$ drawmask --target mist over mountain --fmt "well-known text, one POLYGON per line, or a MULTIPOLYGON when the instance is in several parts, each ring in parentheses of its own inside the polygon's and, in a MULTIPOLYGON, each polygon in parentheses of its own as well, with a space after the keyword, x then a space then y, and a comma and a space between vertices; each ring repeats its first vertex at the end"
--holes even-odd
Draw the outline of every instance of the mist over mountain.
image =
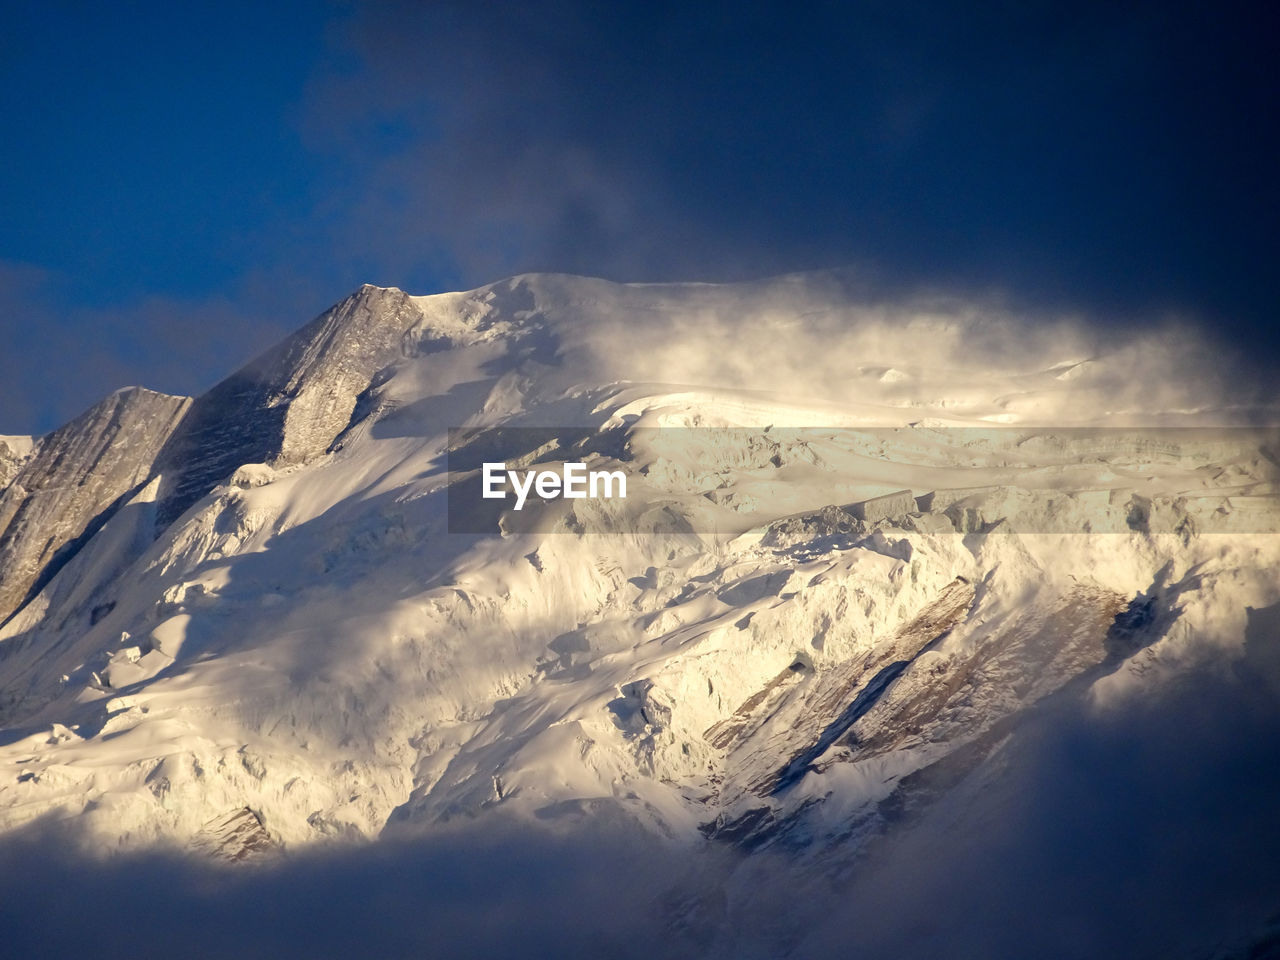
POLYGON ((740 284, 624 284, 557 274, 526 274, 469 291, 420 296, 368 284, 194 399, 125 387, 46 436, 0 436, 0 934, 17 954, 122 956, 171 950, 190 956, 673 956, 1244 957, 1275 946, 1280 832, 1273 819, 1280 691, 1280 441, 1273 395, 1206 356, 1222 348, 1191 326, 1124 330, 953 297, 876 297, 846 272, 815 272, 740 284), (625 478, 627 496, 481 498, 483 463, 561 476, 570 462, 625 478))

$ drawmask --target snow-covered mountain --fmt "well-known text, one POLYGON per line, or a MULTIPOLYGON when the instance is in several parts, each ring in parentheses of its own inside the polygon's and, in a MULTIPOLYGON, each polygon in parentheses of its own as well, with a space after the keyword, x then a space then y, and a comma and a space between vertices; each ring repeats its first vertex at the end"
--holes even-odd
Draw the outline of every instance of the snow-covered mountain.
MULTIPOLYGON (((1189 335, 1101 335, 1070 321, 1027 323, 957 302, 860 303, 837 275, 812 274, 741 285, 622 285, 575 277, 530 274, 468 292, 419 297, 367 286, 195 400, 129 387, 44 438, 0 438, 0 831, 56 820, 90 850, 187 849, 244 860, 494 818, 568 831, 599 816, 625 817, 674 850, 746 849, 802 864, 806 876, 836 876, 933 809, 995 789, 1017 737, 1069 699, 1099 713, 1151 697, 1203 668, 1245 660, 1251 617, 1280 601, 1280 450, 1272 410, 1240 403, 1189 335), (469 527, 479 464, 497 451, 505 462, 550 468, 570 460, 624 473, 633 485, 627 501, 550 501, 469 527)), ((750 857, 731 871, 729 917, 752 915, 750 857)), ((795 929, 770 929, 777 951, 804 940, 795 929)), ((671 912, 675 926, 702 907, 690 900, 671 912)))

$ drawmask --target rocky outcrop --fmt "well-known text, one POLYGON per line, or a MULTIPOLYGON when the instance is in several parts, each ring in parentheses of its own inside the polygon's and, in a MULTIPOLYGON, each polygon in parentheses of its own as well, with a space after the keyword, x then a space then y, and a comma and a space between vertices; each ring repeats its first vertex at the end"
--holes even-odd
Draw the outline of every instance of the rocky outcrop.
POLYGON ((0 445, 0 624, 7 619, 50 580, 111 515, 112 510, 159 473, 162 479, 154 521, 157 534, 245 463, 292 464, 323 454, 350 422, 358 400, 384 368, 412 348, 405 339, 422 319, 421 312, 404 292, 367 285, 193 401, 136 388, 119 391, 41 441, 32 455, 18 443, 0 445))
POLYGON ((6 488, 10 481, 14 478, 33 451, 33 437, 24 437, 6 436, 0 438, 0 494, 6 488))
POLYGON ((32 457, 23 464, 0 497, 0 623, 9 618, 29 597, 35 594, 109 517, 114 507, 135 491, 151 476, 155 459, 190 404, 190 400, 134 387, 116 391, 80 416, 43 439, 32 457))
POLYGON ((357 400, 380 370, 402 355, 405 336, 422 317, 409 296, 401 291, 366 285, 302 329, 198 397, 159 457, 158 468, 165 478, 158 518, 162 527, 173 521, 214 486, 225 481, 235 469, 246 463, 291 464, 322 454, 350 422, 357 400))
POLYGON ((232 862, 260 860, 275 851, 276 845, 256 812, 246 806, 209 821, 192 843, 195 848, 214 858, 232 862))

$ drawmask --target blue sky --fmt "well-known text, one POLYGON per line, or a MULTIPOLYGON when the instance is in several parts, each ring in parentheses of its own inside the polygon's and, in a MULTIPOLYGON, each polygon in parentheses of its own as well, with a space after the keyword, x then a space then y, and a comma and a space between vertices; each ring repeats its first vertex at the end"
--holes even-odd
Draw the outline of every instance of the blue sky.
POLYGON ((924 288, 1000 295, 1035 312, 1080 311, 1109 324, 1141 324, 1171 313, 1195 317, 1228 340, 1246 343, 1263 370, 1276 362, 1278 157, 1275 58, 1260 3, 1188 9, 1175 4, 925 3, 766 4, 404 3, 141 4, 7 3, 0 45, 0 349, 0 432, 45 432, 116 387, 136 382, 169 392, 196 393, 366 280, 423 293, 472 286, 531 269, 579 272, 621 280, 731 280, 801 269, 854 265, 888 295, 924 288))

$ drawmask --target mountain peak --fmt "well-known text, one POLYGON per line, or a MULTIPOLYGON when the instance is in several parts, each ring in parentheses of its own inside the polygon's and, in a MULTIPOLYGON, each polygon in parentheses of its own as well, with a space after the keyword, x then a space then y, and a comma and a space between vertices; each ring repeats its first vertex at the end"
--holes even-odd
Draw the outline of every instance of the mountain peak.
POLYGON ((73 420, 43 438, 0 495, 0 604, 0 624, 38 591, 103 524, 117 505, 150 476, 157 455, 190 404, 189 398, 171 396, 139 387, 128 387, 109 394, 73 420))
POLYGON ((1078 688, 1146 683, 1154 645, 1174 664, 1192 649, 1182 626, 1212 619, 1223 603, 1259 608, 1276 601, 1275 579, 1250 567, 1279 546, 1249 532, 1276 520, 1273 465, 1250 438, 1121 437, 1104 414, 1126 388, 1139 415, 1159 415, 1188 383, 1157 392, 1160 354, 1104 350, 955 305, 852 304, 826 277, 801 276, 737 286, 629 284, 533 273, 468 291, 421 296, 367 284, 193 401, 128 387, 35 445, 0 498, 1 609, 19 611, 0 632, 0 701, 12 726, 35 730, 0 751, 23 774, 0 791, 0 818, 83 809, 95 836, 222 847, 227 837, 281 849, 501 812, 533 822, 569 822, 607 804, 680 843, 805 844, 839 859, 896 822, 894 810, 931 802, 930 784, 998 770, 987 759, 1036 702, 1078 688), (546 501, 472 533, 457 533, 450 508, 491 458, 550 469, 587 460, 628 477, 634 496, 604 503, 546 501), (1208 523, 1239 524, 1240 536, 1220 543, 1200 534, 1208 523), (87 782, 111 799, 84 803, 87 782))

